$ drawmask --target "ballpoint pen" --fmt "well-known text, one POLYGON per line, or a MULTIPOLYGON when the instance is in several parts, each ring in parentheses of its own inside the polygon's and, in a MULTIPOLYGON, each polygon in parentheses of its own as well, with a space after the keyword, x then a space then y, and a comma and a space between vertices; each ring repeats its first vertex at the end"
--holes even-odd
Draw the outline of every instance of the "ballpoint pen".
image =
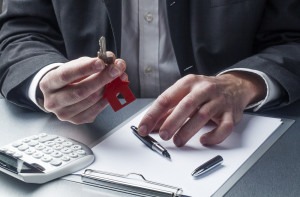
POLYGON ((150 136, 140 136, 138 133, 138 128, 134 126, 131 126, 131 128, 136 137, 137 137, 147 146, 154 151, 155 151, 160 154, 169 159, 171 159, 171 157, 170 155, 164 147, 160 145, 157 141, 150 136))
POLYGON ((222 156, 218 155, 217 156, 211 159, 195 169, 192 173, 192 177, 193 176, 195 177, 200 175, 208 171, 221 164, 223 160, 222 156))

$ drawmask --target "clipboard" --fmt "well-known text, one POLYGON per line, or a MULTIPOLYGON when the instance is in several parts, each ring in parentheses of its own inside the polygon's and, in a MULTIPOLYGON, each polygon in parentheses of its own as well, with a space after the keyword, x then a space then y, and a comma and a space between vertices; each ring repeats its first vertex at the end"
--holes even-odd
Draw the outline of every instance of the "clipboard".
POLYGON ((131 173, 124 175, 108 172, 100 171, 98 170, 86 169, 81 176, 82 182, 86 184, 90 184, 101 188, 119 192, 129 194, 136 196, 147 197, 158 197, 156 196, 165 197, 180 197, 182 193, 182 189, 177 187, 172 186, 147 180, 143 175, 135 173, 131 173))
MULTIPOLYGON (((219 188, 212 190, 215 191, 208 196, 223 196, 249 169, 272 145, 295 121, 290 119, 280 118, 281 122, 279 126, 267 137, 256 147, 255 151, 251 153, 247 159, 238 166, 235 171, 231 172, 221 185, 219 188)), ((111 156, 111 147, 112 145, 114 150, 121 150, 122 145, 118 143, 108 143, 112 140, 117 140, 115 136, 123 140, 125 136, 119 136, 127 132, 123 128, 125 127, 129 129, 131 124, 136 124, 140 117, 147 107, 141 110, 143 112, 139 113, 127 120, 117 127, 110 132, 97 142, 97 145, 93 148, 97 148, 98 145, 101 145, 102 149, 99 153, 101 158, 105 158, 105 161, 99 163, 109 161, 110 165, 114 164, 120 166, 120 163, 115 163, 114 159, 110 160, 109 157, 107 158, 103 151, 109 151, 111 156), (105 148, 105 144, 108 145, 105 148), (113 134, 118 133, 118 135, 113 134)), ((114 173, 107 173, 115 176, 112 177, 123 177, 125 181, 130 180, 132 177, 125 176, 130 172, 134 171, 141 172, 147 177, 149 178, 149 173, 147 174, 144 170, 139 170, 131 166, 130 169, 132 170, 126 170, 120 173, 118 168, 111 166, 107 168, 102 168, 102 163, 100 167, 89 166, 92 168, 114 173), (120 174, 113 174, 118 173, 120 174)), ((186 183, 182 182, 182 184, 165 181, 163 175, 156 175, 156 179, 150 176, 150 179, 153 180, 166 184, 180 186, 177 196, 198 196, 189 193, 190 189, 186 188, 186 183)), ((147 192, 144 194, 133 191, 139 187, 130 187, 128 188, 126 184, 123 184, 120 191, 120 185, 113 191, 117 191, 119 195, 123 193, 128 195, 133 194, 136 196, 162 196, 165 194, 159 195, 151 195, 151 192, 147 192), (124 190, 123 186, 126 186, 126 189, 124 190)), ((222 174, 223 170, 228 171, 229 163, 225 163, 225 165, 220 168, 213 173, 203 179, 197 179, 198 182, 204 180, 199 186, 203 187, 204 182, 204 188, 208 179, 214 179, 220 173, 222 174)), ((84 182, 82 178, 76 181, 74 178, 68 177, 63 179, 78 182, 85 184, 90 184, 100 188, 103 188, 111 190, 114 188, 104 187, 102 181, 100 185, 98 179, 92 179, 92 181, 84 182)), ((143 145, 139 141, 134 138, 134 145, 130 144, 130 146, 134 146, 143 145)), ((153 154, 146 147, 145 152, 137 157, 144 155, 145 153, 153 154)), ((97 171, 89 171, 88 173, 92 172, 96 174, 93 175, 99 175, 97 171)), ((84 173, 80 172, 79 176, 84 178, 84 173)), ((205 197, 209 195, 204 194, 202 189, 201 192, 205 197)), ((121 166, 127 166, 125 161, 121 166)), ((223 160, 229 161, 228 156, 223 160)), ((222 149, 214 149, 218 152, 222 149)), ((244 129, 242 124, 240 129, 244 129)), ((139 147, 140 150, 144 147, 139 147)), ((266 121, 264 119, 259 121, 266 121)), ((128 144, 127 142, 126 147, 127 149, 128 144)), ((271 117, 264 117, 267 118, 273 118, 271 117)), ((235 134, 238 136, 240 133, 235 134)), ((204 148, 200 151, 203 152, 204 148)), ((251 116, 253 114, 247 114, 251 116)), ((174 151, 179 149, 173 149, 174 151)), ((158 161, 164 161, 163 159, 158 161)), ((255 138, 256 142, 258 140, 255 138)), ((175 194, 176 197, 176 191, 175 194)))

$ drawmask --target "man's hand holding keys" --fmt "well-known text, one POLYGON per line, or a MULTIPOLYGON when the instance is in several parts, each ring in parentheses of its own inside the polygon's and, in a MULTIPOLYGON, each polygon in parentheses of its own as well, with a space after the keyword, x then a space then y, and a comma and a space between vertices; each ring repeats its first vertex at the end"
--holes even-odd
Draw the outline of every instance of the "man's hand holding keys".
POLYGON ((111 52, 106 52, 107 57, 112 57, 112 63, 108 64, 106 69, 104 61, 98 58, 82 57, 68 62, 55 69, 48 72, 40 81, 39 86, 44 98, 44 108, 48 111, 53 113, 61 120, 70 122, 76 124, 80 124, 93 122, 97 115, 108 106, 108 101, 102 98, 106 85, 118 77, 119 77, 123 80, 128 80, 127 74, 125 73, 126 65, 125 61, 121 59, 116 59, 114 54, 111 52))

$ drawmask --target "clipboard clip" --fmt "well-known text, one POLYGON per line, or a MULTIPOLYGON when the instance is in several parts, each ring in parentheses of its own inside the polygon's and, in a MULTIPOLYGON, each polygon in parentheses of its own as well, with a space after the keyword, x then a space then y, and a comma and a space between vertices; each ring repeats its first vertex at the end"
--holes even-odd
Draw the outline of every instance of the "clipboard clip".
POLYGON ((84 173, 81 176, 81 178, 84 183, 93 185, 102 188, 110 190, 142 197, 158 197, 156 196, 165 197, 181 197, 182 189, 177 187, 172 186, 151 181, 147 180, 142 174, 134 173, 130 173, 126 175, 116 174, 114 173, 95 170, 90 169, 86 169, 84 173))

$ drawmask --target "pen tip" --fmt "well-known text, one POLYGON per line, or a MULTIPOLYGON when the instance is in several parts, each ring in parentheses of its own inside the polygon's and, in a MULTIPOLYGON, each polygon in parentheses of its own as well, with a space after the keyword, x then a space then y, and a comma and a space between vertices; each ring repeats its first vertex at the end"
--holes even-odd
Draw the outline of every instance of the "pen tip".
POLYGON ((170 154, 166 151, 164 151, 163 154, 164 156, 171 160, 171 158, 170 154))

